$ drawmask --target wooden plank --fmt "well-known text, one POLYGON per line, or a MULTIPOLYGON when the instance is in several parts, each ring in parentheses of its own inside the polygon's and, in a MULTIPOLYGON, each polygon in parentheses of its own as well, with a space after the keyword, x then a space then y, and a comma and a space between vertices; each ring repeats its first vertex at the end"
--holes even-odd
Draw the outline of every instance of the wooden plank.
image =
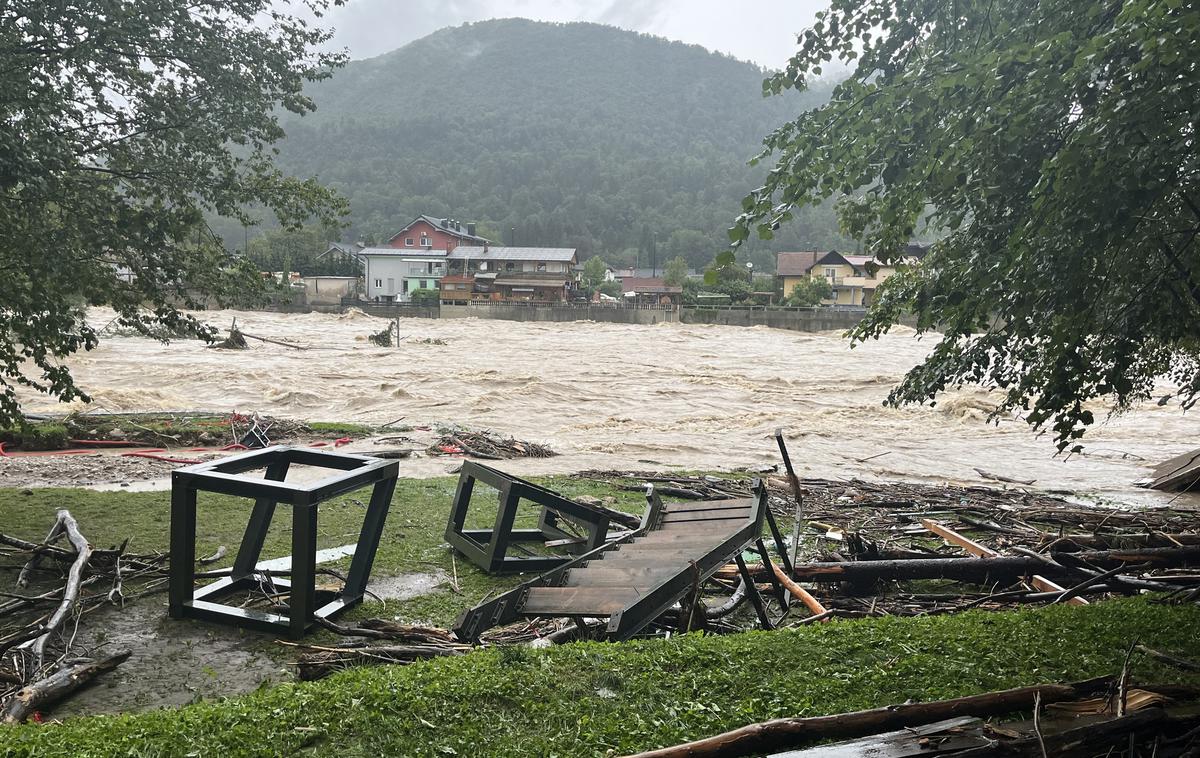
POLYGON ((607 616, 622 610, 639 598, 642 594, 633 589, 605 587, 532 587, 521 606, 522 615, 552 616, 563 615, 607 616))
POLYGON ((639 566, 631 565, 604 568, 600 562, 593 566, 572 570, 564 586, 585 587, 635 587, 654 586, 678 572, 679 566, 639 566))
MULTIPOLYGON (((1000 553, 972 540, 944 525, 929 519, 922 519, 921 523, 925 528, 949 542, 962 548, 976 557, 987 558, 1001 557, 1000 553)), ((1032 575, 1027 583, 1040 591, 1049 592, 1063 592, 1066 588, 1041 575, 1032 575)), ((1084 597, 1074 597, 1067 600, 1067 604, 1078 605, 1090 605, 1084 597)))
POLYGON ((668 512, 663 517, 661 523, 665 525, 673 523, 711 521, 745 521, 752 515, 753 510, 749 508, 741 508, 710 511, 668 512))
POLYGON ((664 513, 670 513, 748 508, 752 509, 757 506, 753 499, 740 499, 738 500, 702 501, 684 502, 673 502, 664 504, 664 513))
POLYGON ((922 519, 920 523, 928 530, 977 557, 999 557, 999 553, 958 533, 949 527, 929 519, 922 519))

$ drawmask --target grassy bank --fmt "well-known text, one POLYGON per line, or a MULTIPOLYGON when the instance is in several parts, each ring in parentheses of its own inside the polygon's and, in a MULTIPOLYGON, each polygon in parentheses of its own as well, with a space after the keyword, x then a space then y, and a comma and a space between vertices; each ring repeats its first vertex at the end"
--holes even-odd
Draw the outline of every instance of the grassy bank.
MULTIPOLYGON (((689 637, 619 644, 586 643, 542 651, 489 651, 413 665, 348 671, 319 682, 283 685, 239 698, 129 716, 76 719, 59 725, 13 727, 0 740, 6 755, 173 755, 270 756, 300 752, 345 756, 534 756, 615 755, 694 738, 766 718, 834 713, 909 700, 930 700, 1052 680, 1071 680, 1119 672, 1125 649, 1134 637, 1155 648, 1189 651, 1200 631, 1200 608, 1163 606, 1140 598, 1079 607, 1057 606, 1029 611, 847 622, 723 637, 689 637)), ((1134 672, 1138 680, 1200 682, 1151 661, 1138 660, 1134 672)))

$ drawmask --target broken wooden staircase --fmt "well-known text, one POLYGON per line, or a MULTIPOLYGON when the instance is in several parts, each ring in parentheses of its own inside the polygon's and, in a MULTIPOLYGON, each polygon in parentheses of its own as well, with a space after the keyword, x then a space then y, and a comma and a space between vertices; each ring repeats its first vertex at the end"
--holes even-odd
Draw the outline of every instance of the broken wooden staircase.
POLYGON ((626 535, 590 551, 506 593, 466 611, 455 624, 454 632, 463 641, 476 641, 484 630, 524 618, 571 617, 608 619, 606 638, 615 641, 628 639, 689 594, 729 561, 736 561, 744 572, 741 553, 760 539, 767 510, 767 493, 762 481, 754 481, 754 497, 743 499, 662 503, 651 486, 647 488, 648 507, 639 527, 626 535))

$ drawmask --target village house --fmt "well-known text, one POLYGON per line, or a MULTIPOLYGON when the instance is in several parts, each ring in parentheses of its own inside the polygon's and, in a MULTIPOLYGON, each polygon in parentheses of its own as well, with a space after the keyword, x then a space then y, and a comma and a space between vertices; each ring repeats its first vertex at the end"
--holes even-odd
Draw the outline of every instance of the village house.
POLYGON ((513 247, 462 244, 447 254, 447 275, 441 279, 441 298, 443 303, 450 304, 479 301, 563 302, 571 297, 576 287, 574 268, 577 262, 576 249, 570 248, 513 247))
POLYGON ((409 302, 414 291, 421 290, 438 290, 440 280, 446 273, 447 251, 443 249, 419 248, 409 250, 390 247, 367 247, 357 251, 364 264, 365 295, 368 300, 380 302, 409 302))
MULTIPOLYGON (((835 251, 823 252, 777 252, 776 280, 780 281, 783 297, 787 298, 801 281, 807 278, 825 279, 833 291, 832 297, 821 302, 825 305, 867 307, 873 302, 876 288, 897 271, 896 266, 880 264, 873 256, 855 255, 844 255, 835 251)), ((912 243, 907 249, 901 261, 910 264, 920 260, 925 255, 926 248, 912 243)))

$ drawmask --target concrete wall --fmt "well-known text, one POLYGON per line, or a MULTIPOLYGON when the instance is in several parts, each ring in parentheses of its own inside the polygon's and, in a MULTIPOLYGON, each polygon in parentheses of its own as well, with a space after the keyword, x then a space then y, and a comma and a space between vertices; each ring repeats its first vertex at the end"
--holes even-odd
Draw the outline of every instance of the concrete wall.
POLYGON ((676 322, 680 319, 678 311, 655 309, 636 309, 586 305, 570 306, 535 306, 488 304, 479 305, 449 305, 443 304, 440 309, 442 318, 474 318, 545 322, 589 321, 648 325, 660 323, 676 322))
POLYGON ((761 308, 693 308, 683 307, 680 312, 680 322, 691 324, 711 324, 735 326, 761 326, 807 332, 849 329, 863 319, 864 310, 847 310, 828 308, 801 309, 761 308))

